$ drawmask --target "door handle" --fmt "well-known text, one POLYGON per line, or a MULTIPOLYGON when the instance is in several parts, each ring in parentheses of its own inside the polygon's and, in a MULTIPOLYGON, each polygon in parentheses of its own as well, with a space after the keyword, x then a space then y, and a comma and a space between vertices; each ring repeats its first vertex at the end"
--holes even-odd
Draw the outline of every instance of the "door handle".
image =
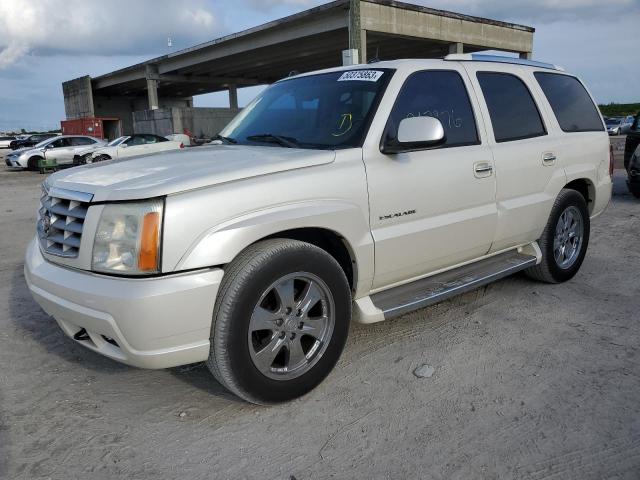
POLYGON ((556 155, 552 153, 547 153, 543 155, 543 159, 542 160, 544 165, 554 165, 557 159, 556 155))
POLYGON ((486 162, 481 162, 479 163, 474 164, 474 172, 476 177, 480 178, 492 175, 493 167, 490 163, 486 162))

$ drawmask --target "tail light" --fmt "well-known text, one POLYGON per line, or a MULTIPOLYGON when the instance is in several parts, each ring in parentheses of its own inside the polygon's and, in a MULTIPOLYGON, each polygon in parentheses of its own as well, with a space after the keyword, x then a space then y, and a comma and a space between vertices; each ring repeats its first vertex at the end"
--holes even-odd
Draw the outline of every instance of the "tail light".
POLYGON ((614 162, 615 162, 613 146, 611 144, 610 146, 610 157, 609 174, 611 178, 613 177, 614 169, 614 162))
POLYGON ((181 143, 179 148, 181 149, 185 148, 184 145, 184 143, 181 143))

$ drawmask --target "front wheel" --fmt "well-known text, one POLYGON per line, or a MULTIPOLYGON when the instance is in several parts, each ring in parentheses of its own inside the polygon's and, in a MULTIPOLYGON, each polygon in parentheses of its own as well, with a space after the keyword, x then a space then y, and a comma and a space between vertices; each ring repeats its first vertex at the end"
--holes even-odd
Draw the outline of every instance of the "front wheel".
POLYGON ((580 268, 585 256, 588 245, 590 232, 590 220, 585 199, 579 192, 569 189, 563 189, 556 199, 546 226, 538 242, 542 253, 541 263, 525 271, 532 278, 549 283, 558 283, 566 281, 574 277, 580 268))
POLYGON ((30 158, 29 157, 27 164, 27 170, 32 171, 38 171, 39 169, 39 163, 43 158, 39 156, 34 156, 30 158))
POLYGON ((213 316, 210 354, 207 363, 210 370, 221 384, 245 400, 259 404, 273 404, 287 401, 302 396, 317 386, 329 373, 337 362, 346 342, 351 314, 351 297, 349 285, 343 270, 335 259, 325 251, 308 243, 284 239, 271 239, 250 246, 228 266, 219 290, 213 316))

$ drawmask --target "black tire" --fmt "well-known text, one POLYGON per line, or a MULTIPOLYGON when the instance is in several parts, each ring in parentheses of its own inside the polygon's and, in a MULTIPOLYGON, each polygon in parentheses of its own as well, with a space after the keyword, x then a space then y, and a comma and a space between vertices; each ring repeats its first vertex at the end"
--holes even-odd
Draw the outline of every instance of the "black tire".
POLYGON ((571 189, 563 189, 556 199, 546 226, 538 242, 542 255, 541 263, 524 271, 528 276, 536 280, 548 283, 559 283, 567 281, 574 277, 580 268, 585 256, 588 247, 590 232, 590 221, 586 201, 580 193, 571 189), (583 234, 581 246, 574 262, 566 268, 562 268, 558 263, 554 254, 554 237, 559 218, 570 207, 575 207, 580 213, 582 217, 583 234))
POLYGON ((249 402, 264 405, 275 404, 288 401, 304 395, 320 384, 333 368, 341 355, 347 338, 351 316, 351 294, 348 282, 343 270, 335 259, 325 251, 308 243, 285 239, 270 239, 255 244, 247 248, 226 268, 214 308, 211 335, 211 348, 207 365, 216 379, 229 390, 249 402), (250 317, 268 286, 291 273, 307 272, 321 279, 331 292, 335 313, 333 331, 322 354, 308 371, 293 379, 278 380, 267 377, 257 368, 252 359, 248 340, 250 317))
POLYGON ((38 156, 34 156, 30 158, 29 159, 27 163, 27 170, 32 171, 38 171, 39 169, 38 163, 43 157, 38 156))
POLYGON ((111 160, 111 157, 108 155, 100 155, 93 159, 91 163, 95 163, 111 160))
POLYGON ((640 199, 640 184, 637 184, 633 186, 632 185, 631 183, 627 183, 629 191, 635 198, 640 199))

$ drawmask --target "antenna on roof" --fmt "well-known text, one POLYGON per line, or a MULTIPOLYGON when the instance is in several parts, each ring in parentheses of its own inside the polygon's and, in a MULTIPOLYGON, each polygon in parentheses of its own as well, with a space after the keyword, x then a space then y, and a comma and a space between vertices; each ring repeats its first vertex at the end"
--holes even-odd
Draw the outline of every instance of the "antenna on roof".
POLYGON ((167 37, 167 45, 170 49, 172 46, 172 39, 169 35, 169 37, 167 37))
POLYGON ((369 64, 376 63, 380 62, 379 53, 379 46, 376 46, 376 53, 374 57, 367 62, 369 64))

